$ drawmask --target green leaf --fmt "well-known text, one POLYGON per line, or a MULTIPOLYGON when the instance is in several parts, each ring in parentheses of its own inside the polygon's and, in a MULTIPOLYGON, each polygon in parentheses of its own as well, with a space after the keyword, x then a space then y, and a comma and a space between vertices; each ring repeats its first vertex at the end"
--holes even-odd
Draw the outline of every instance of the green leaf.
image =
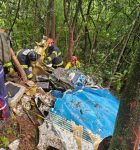
POLYGON ((9 139, 8 138, 4 136, 0 136, 0 141, 1 145, 0 146, 2 146, 2 145, 6 147, 7 146, 9 145, 9 139))

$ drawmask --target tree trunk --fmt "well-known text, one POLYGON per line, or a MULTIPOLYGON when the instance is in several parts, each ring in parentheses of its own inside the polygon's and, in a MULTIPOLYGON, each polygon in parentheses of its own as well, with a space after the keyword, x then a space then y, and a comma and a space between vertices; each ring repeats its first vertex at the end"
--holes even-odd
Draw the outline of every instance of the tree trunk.
POLYGON ((109 150, 137 150, 138 148, 138 144, 140 141, 140 49, 140 45, 139 43, 139 48, 137 49, 136 56, 131 67, 130 73, 128 77, 128 79, 125 90, 120 103, 120 106, 117 119, 115 131, 113 136, 109 150))
POLYGON ((50 14, 49 10, 50 12, 49 7, 49 1, 48 4, 46 16, 46 36, 49 36, 50 32, 50 14))
POLYGON ((51 5, 52 11, 51 15, 52 19, 51 30, 51 36, 54 40, 56 38, 55 33, 55 27, 56 29, 55 23, 56 25, 55 20, 55 5, 54 0, 50 0, 52 1, 51 5))
POLYGON ((82 4, 82 0, 78 0, 78 2, 76 4, 75 10, 74 14, 73 12, 70 12, 70 4, 72 4, 72 2, 70 1, 64 0, 64 15, 65 21, 68 27, 69 31, 69 47, 67 55, 68 59, 70 59, 73 54, 74 40, 74 35, 76 23, 80 9, 80 8, 82 4), (74 15, 71 15, 72 14, 74 15))
POLYGON ((68 59, 70 60, 73 54, 73 50, 74 42, 73 36, 74 32, 74 27, 69 27, 70 39, 69 37, 70 42, 69 40, 69 46, 68 59))
POLYGON ((48 5, 47 10, 48 10, 46 18, 46 34, 47 36, 52 38, 55 39, 55 26, 56 28, 55 23, 55 4, 54 0, 49 0, 48 3, 48 5))

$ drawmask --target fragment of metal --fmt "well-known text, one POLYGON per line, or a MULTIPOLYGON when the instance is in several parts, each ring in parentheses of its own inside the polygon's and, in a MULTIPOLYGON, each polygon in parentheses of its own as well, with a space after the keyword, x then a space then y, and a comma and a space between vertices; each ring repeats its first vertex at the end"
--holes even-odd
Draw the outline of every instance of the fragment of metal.
POLYGON ((16 83, 15 83, 8 81, 7 83, 6 81, 6 86, 8 93, 8 100, 9 106, 14 108, 14 106, 15 108, 17 104, 20 100, 24 93, 26 89, 25 87, 16 83))

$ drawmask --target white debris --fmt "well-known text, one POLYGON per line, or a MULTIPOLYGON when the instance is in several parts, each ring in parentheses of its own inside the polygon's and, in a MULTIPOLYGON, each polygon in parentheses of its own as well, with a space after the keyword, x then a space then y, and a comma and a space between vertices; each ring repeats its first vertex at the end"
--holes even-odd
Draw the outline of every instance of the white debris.
POLYGON ((41 113, 45 116, 47 116, 49 111, 53 106, 54 102, 54 98, 49 91, 48 93, 42 92, 38 92, 40 93, 36 93, 35 97, 35 101, 37 106, 41 113))
POLYGON ((17 139, 10 144, 8 145, 10 146, 8 146, 10 150, 18 150, 19 148, 20 141, 21 140, 17 139))
MULTIPOLYGON (((73 132, 71 132, 65 129, 58 125, 51 122, 47 122, 43 121, 45 122, 40 126, 39 127, 39 142, 37 148, 40 150, 45 150, 49 147, 50 147, 62 150, 79 150, 78 144, 76 138, 76 137, 73 132)), ((81 150, 92 150, 90 149, 96 150, 96 149, 94 146, 96 145, 92 143, 94 142, 90 142, 86 140, 82 139, 81 146, 81 150)))
POLYGON ((54 101, 54 97, 52 96, 51 92, 44 93, 46 92, 42 93, 38 92, 40 93, 36 93, 35 97, 39 97, 40 99, 44 104, 44 105, 48 106, 52 106, 54 101))
POLYGON ((13 112, 18 116, 22 116, 24 113, 23 109, 21 105, 17 105, 17 107, 13 108, 13 112))
POLYGON ((16 107, 17 104, 20 100, 24 93, 26 89, 24 86, 17 84, 9 81, 7 82, 6 83, 6 87, 8 91, 8 97, 9 95, 8 100, 9 106, 12 108, 16 107))
POLYGON ((31 108, 31 103, 30 105, 31 97, 29 96, 24 95, 21 100, 23 108, 27 109, 25 110, 30 110, 31 108))
POLYGON ((50 146, 54 148, 63 150, 62 148, 62 144, 60 139, 59 138, 56 134, 56 132, 54 132, 52 124, 48 123, 47 124, 44 120, 44 123, 40 126, 39 127, 39 142, 37 146, 38 149, 41 150, 45 150, 50 146))

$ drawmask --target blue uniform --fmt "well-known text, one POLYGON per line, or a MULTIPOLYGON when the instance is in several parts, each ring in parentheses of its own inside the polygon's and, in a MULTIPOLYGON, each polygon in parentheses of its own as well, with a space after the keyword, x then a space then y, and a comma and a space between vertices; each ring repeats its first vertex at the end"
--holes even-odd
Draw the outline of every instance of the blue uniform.
POLYGON ((28 55, 31 50, 29 49, 22 49, 24 50, 20 50, 17 54, 17 57, 20 63, 26 74, 29 80, 30 79, 34 76, 33 75, 32 73, 29 69, 29 68, 31 65, 31 61, 28 56, 28 55))
POLYGON ((61 53, 59 49, 59 48, 54 45, 52 46, 47 48, 46 52, 47 58, 46 59, 46 63, 52 63, 52 67, 55 68, 59 67, 63 67, 63 59, 61 55, 61 53))

